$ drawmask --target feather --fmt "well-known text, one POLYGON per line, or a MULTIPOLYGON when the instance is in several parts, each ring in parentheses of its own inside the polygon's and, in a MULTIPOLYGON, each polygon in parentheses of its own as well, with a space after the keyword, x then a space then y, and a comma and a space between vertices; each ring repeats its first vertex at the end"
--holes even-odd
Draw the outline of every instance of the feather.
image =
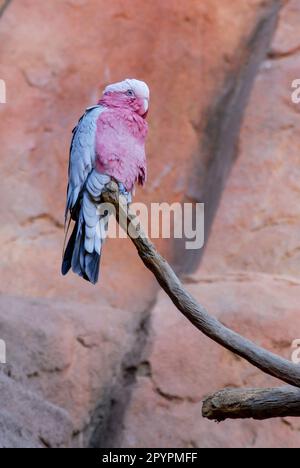
POLYGON ((67 207, 66 212, 73 208, 84 185, 89 174, 95 166, 96 155, 95 150, 95 143, 97 123, 99 116, 105 109, 102 105, 98 105, 87 109, 85 113, 81 118, 73 131, 73 136, 70 149, 69 174, 69 180, 67 198, 67 207))

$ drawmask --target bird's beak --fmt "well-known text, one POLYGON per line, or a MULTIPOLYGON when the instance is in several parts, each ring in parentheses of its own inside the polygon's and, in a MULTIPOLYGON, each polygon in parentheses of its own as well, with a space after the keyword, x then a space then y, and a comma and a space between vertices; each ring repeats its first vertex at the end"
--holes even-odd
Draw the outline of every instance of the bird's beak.
POLYGON ((143 112, 142 117, 145 118, 147 117, 149 107, 149 103, 148 99, 144 98, 143 101, 143 112))

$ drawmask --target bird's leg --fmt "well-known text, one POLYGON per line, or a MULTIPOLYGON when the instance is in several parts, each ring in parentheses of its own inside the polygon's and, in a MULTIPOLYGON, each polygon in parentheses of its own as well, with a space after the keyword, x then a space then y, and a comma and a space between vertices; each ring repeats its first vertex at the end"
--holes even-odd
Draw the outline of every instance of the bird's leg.
POLYGON ((128 233, 129 237, 134 238, 142 237, 145 238, 145 234, 143 232, 141 228, 141 224, 136 214, 128 209, 128 199, 124 194, 120 194, 119 187, 119 183, 112 181, 106 185, 108 191, 103 193, 102 197, 105 202, 112 203, 115 209, 115 215, 119 223, 124 230, 124 231, 128 233))

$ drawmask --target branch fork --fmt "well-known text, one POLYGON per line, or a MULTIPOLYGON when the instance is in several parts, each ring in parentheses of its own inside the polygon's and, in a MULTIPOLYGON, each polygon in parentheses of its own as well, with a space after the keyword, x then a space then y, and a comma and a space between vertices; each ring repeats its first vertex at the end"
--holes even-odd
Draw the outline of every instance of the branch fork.
POLYGON ((133 242, 141 259, 146 267, 151 271, 160 285, 180 312, 199 330, 214 341, 223 347, 241 357, 261 371, 297 388, 287 387, 270 389, 224 390, 208 397, 204 402, 203 411, 203 416, 210 419, 223 420, 227 418, 239 418, 252 417, 256 419, 261 419, 282 416, 300 416, 300 366, 277 355, 257 345, 231 329, 226 327, 214 317, 210 315, 204 307, 195 300, 185 288, 167 261, 158 252, 155 247, 142 230, 138 218, 128 210, 125 198, 119 195, 117 183, 111 182, 108 187, 108 191, 103 194, 103 201, 114 205, 117 220, 133 242))

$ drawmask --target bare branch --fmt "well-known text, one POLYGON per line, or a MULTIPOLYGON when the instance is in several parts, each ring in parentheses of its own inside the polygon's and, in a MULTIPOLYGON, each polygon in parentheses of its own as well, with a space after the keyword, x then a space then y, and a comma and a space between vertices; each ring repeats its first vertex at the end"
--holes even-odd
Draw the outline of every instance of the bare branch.
POLYGON ((288 386, 265 389, 225 389, 207 397, 203 403, 202 413, 203 417, 211 420, 215 420, 219 422, 228 419, 239 419, 252 418, 258 420, 280 417, 300 417, 300 390, 294 387, 288 386))
POLYGON ((12 0, 5 0, 1 3, 0 8, 0 18, 2 17, 7 7, 8 7, 12 0))
POLYGON ((104 202, 111 203, 115 206, 117 214, 117 219, 120 224, 128 233, 137 250, 140 257, 145 265, 154 275, 159 283, 178 309, 191 323, 203 333, 222 346, 248 361, 250 363, 264 372, 285 382, 300 388, 300 366, 282 358, 256 345, 252 342, 230 329, 226 327, 208 313, 204 307, 200 304, 187 292, 178 278, 168 263, 157 251, 154 246, 145 235, 140 228, 138 220, 133 214, 127 213, 126 204, 123 199, 119 197, 117 185, 112 183, 110 188, 110 192, 106 192, 103 196, 104 202))

